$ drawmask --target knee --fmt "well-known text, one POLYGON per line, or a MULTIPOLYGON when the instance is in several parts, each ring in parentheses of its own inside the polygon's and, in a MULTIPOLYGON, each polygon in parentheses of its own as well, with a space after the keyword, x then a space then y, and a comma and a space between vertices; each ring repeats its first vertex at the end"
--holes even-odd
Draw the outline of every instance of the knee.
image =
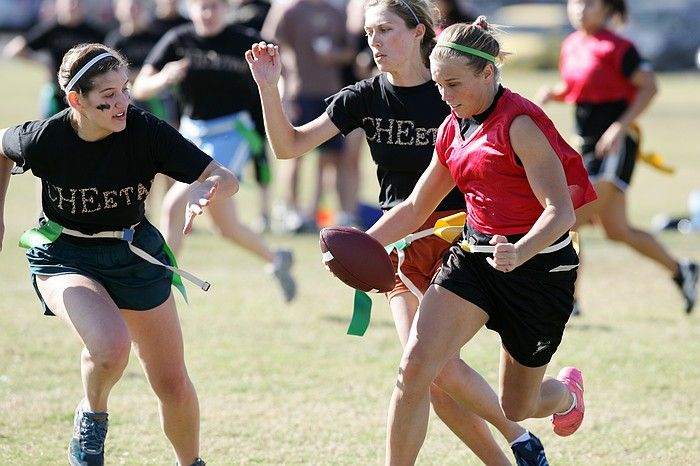
POLYGON ((441 415, 449 410, 454 401, 445 391, 435 383, 433 383, 430 388, 430 398, 433 409, 440 417, 441 415))
POLYGON ((629 227, 626 225, 606 225, 604 228, 605 234, 607 239, 612 241, 619 242, 626 242, 629 235, 629 227))
POLYGON ((170 370, 162 374, 154 375, 149 375, 150 384, 160 400, 184 400, 189 398, 194 394, 194 389, 185 369, 183 368, 176 370, 170 370))
POLYGON ((97 369, 109 373, 119 373, 123 372, 128 363, 131 345, 130 339, 126 336, 111 335, 113 336, 101 339, 100 344, 86 348, 86 353, 87 357, 97 369))
POLYGON ((403 359, 399 372, 398 383, 403 392, 418 391, 422 391, 428 389, 432 383, 434 376, 428 368, 428 365, 422 363, 420 359, 415 357, 408 357, 403 359))
POLYGON ((434 385, 438 387, 443 391, 448 393, 452 392, 454 387, 458 386, 460 382, 457 372, 457 368, 452 364, 448 362, 437 376, 434 381, 434 385))
POLYGON ((500 402, 505 417, 511 421, 516 422, 522 421, 531 417, 531 407, 524 404, 520 401, 512 399, 501 395, 500 402))

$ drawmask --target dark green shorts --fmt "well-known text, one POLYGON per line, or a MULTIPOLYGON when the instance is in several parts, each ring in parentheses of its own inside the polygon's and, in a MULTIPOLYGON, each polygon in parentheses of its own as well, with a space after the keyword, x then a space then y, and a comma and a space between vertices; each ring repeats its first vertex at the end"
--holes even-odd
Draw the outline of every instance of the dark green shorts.
MULTIPOLYGON (((164 267, 151 264, 137 256, 131 251, 125 241, 117 239, 99 239, 79 238, 62 234, 54 242, 29 249, 26 254, 29 264, 33 284, 46 315, 54 315, 44 301, 36 286, 36 275, 52 276, 66 274, 78 274, 91 278, 103 285, 119 309, 150 310, 165 302, 171 293, 172 272, 164 267)), ((165 241, 157 229, 145 219, 135 228, 133 244, 147 252, 165 264, 172 265, 164 249, 165 241)))

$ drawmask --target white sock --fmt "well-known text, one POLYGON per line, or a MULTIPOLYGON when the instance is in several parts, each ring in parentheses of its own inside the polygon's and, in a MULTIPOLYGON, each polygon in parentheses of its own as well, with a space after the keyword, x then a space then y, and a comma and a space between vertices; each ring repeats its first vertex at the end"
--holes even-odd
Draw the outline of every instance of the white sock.
POLYGON ((577 401, 575 393, 571 392, 573 399, 572 405, 566 410, 562 412, 558 413, 555 414, 559 415, 565 415, 572 411, 576 406, 576 401, 577 401))
POLYGON ((528 441, 531 437, 529 431, 525 431, 525 433, 520 436, 514 440, 514 441, 509 444, 510 446, 511 447, 518 443, 528 441))

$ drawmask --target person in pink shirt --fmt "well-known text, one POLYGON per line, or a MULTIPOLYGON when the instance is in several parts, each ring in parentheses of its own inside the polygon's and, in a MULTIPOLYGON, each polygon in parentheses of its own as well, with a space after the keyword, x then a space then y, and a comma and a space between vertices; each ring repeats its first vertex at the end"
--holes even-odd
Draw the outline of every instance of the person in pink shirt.
MULTIPOLYGON (((625 0, 568 0, 568 11, 570 22, 577 29, 563 41, 560 57, 561 82, 552 87, 545 87, 540 90, 538 100, 543 104, 552 100, 573 103, 576 108, 576 128, 580 143, 580 151, 599 199, 578 213, 575 230, 594 219, 601 225, 608 239, 625 243, 639 253, 656 262, 667 270, 681 291, 685 302, 685 312, 690 313, 694 307, 697 295, 698 265, 694 261, 674 258, 654 236, 631 225, 627 217, 627 192, 636 163, 639 137, 635 122, 649 105, 657 91, 654 73, 647 61, 642 58, 633 44, 610 29, 611 20, 616 17, 624 21, 627 11, 625 0)), ((573 309, 574 315, 580 311, 576 303, 573 309)))

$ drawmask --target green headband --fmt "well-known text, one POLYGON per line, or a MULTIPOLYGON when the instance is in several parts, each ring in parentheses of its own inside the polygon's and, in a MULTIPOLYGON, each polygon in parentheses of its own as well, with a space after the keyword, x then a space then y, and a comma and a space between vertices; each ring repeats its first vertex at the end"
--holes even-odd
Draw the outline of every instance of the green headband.
POLYGON ((439 42, 435 45, 446 47, 465 53, 480 57, 494 63, 496 62, 496 57, 480 50, 458 44, 450 42, 439 42))

